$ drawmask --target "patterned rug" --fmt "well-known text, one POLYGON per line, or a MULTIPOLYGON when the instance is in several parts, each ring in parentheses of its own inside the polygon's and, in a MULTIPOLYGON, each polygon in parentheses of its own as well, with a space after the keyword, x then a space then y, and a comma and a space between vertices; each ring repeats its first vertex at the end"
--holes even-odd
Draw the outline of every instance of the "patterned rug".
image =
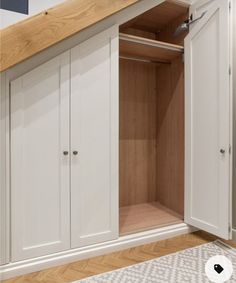
POLYGON ((205 273, 205 265, 210 257, 218 255, 224 255, 232 262, 234 271, 232 277, 226 282, 232 283, 236 283, 236 250, 226 245, 219 241, 215 241, 207 244, 202 245, 172 254, 155 259, 120 269, 94 276, 74 282, 75 283, 208 283, 210 282, 205 273))

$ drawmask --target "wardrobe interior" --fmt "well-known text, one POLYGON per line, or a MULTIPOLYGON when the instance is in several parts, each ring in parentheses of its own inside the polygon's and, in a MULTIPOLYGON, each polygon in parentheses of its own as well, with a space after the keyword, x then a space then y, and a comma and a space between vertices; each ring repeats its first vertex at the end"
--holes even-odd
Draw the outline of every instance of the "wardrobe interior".
POLYGON ((122 25, 120 29, 120 111, 119 147, 120 171, 119 181, 120 185, 119 197, 120 215, 120 234, 123 235, 182 222, 184 213, 184 77, 183 44, 187 31, 175 34, 176 28, 189 17, 188 7, 177 4, 172 1, 167 1, 122 25))

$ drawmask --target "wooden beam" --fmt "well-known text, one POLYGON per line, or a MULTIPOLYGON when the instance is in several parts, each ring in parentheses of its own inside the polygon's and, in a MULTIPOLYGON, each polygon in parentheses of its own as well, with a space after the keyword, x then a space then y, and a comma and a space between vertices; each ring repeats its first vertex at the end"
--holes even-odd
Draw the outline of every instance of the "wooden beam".
POLYGON ((49 47, 73 35, 98 22, 126 8, 131 5, 141 1, 139 0, 67 0, 65 3, 58 5, 39 14, 1 30, 0 33, 0 72, 5 70, 15 65, 49 47))

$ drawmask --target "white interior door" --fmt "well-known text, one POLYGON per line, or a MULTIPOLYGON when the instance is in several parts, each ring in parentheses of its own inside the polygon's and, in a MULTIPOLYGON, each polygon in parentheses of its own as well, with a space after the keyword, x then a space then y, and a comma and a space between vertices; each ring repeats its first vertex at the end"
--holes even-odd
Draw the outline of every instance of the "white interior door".
POLYGON ((63 151, 69 151, 69 97, 70 85, 69 52, 67 52, 11 82, 11 198, 11 253, 12 261, 16 261, 48 254, 70 248, 70 208, 69 173, 70 159, 69 155, 64 155, 63 151))
POLYGON ((230 238, 231 212, 231 156, 230 152, 231 136, 231 98, 229 69, 230 63, 230 32, 229 25, 230 13, 228 0, 216 0, 209 8, 205 15, 191 30, 185 41, 185 58, 186 104, 185 129, 186 133, 185 170, 185 221, 194 226, 226 239, 230 238))
POLYGON ((71 186, 71 235, 72 247, 79 247, 114 239, 118 237, 118 142, 119 138, 118 133, 118 28, 114 27, 103 32, 87 40, 71 50, 71 141, 72 149, 71 186))

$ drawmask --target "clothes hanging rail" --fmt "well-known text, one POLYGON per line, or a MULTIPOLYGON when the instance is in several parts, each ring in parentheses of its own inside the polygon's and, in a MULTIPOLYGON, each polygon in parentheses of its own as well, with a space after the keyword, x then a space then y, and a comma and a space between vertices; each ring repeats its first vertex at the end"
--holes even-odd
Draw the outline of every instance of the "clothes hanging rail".
POLYGON ((159 64, 157 65, 162 64, 171 64, 171 62, 167 62, 161 61, 151 60, 138 58, 127 56, 122 56, 122 55, 118 57, 121 59, 123 59, 128 60, 141 62, 146 63, 159 64))

